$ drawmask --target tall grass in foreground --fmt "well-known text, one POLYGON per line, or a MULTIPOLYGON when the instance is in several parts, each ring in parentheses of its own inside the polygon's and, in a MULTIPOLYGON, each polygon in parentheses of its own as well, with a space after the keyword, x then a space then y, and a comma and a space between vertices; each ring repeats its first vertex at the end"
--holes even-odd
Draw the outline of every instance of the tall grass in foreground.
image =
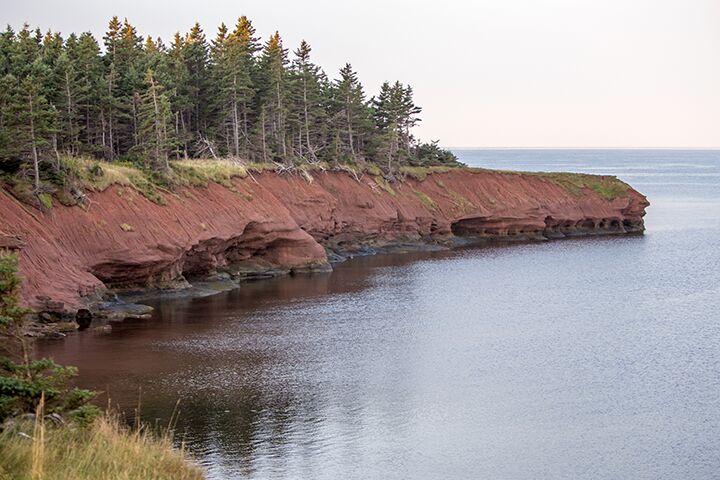
MULTIPOLYGON (((44 480, 89 480, 108 479, 131 480, 199 480, 204 478, 200 469, 189 461, 183 450, 174 448, 170 432, 161 436, 154 435, 144 428, 130 430, 124 427, 116 416, 103 415, 86 427, 69 425, 55 426, 42 420, 20 425, 0 433, 0 480, 21 479, 44 480)), ((35 417, 41 420, 42 414, 35 417)))

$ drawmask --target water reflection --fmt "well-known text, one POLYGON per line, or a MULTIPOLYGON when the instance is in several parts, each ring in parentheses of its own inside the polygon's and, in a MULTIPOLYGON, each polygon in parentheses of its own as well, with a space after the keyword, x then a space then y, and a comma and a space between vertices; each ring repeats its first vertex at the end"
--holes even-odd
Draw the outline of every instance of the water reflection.
MULTIPOLYGON (((87 332, 42 345, 42 352, 64 363, 80 365, 83 384, 110 392, 113 401, 132 412, 142 388, 142 417, 149 421, 167 422, 177 399, 181 399, 178 430, 213 478, 648 478, 713 478, 720 467, 720 375, 720 324, 716 321, 720 303, 720 185, 705 186, 711 179, 684 175, 702 163, 711 174, 720 172, 718 154, 641 153, 637 154, 534 152, 546 162, 532 166, 540 170, 586 164, 606 174, 625 164, 626 181, 655 159, 676 174, 644 190, 653 203, 647 218, 649 230, 645 237, 601 238, 357 259, 339 266, 333 273, 254 282, 212 297, 156 301, 153 319, 120 324, 109 334, 87 332)), ((507 169, 526 161, 523 153, 512 153, 489 165, 507 169)))

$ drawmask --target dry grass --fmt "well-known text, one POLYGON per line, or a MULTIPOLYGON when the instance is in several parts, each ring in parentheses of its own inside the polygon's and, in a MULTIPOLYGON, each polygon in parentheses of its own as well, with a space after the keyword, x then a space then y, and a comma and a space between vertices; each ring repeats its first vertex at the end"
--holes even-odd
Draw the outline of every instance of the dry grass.
POLYGON ((121 426, 116 418, 103 416, 87 427, 65 426, 55 427, 38 422, 0 433, 0 479, 65 480, 88 480, 107 479, 130 480, 199 480, 204 478, 201 469, 189 462, 184 452, 175 448, 169 434, 157 438, 145 430, 131 431, 121 426))
POLYGON ((95 191, 103 191, 113 185, 133 188, 155 203, 162 205, 166 202, 158 192, 157 186, 153 184, 152 180, 143 172, 130 164, 122 162, 116 162, 112 163, 83 158, 71 158, 67 157, 62 160, 66 167, 74 173, 84 188, 95 191))
POLYGON ((460 167, 438 166, 423 167, 419 166, 405 166, 400 168, 400 173, 419 181, 426 180, 427 176, 433 173, 444 173, 453 170, 458 170, 460 167))
POLYGON ((240 163, 227 160, 183 160, 170 162, 179 183, 184 185, 197 186, 206 186, 211 182, 217 183, 229 188, 232 187, 232 179, 236 177, 239 178, 244 178, 248 176, 248 167, 240 163))

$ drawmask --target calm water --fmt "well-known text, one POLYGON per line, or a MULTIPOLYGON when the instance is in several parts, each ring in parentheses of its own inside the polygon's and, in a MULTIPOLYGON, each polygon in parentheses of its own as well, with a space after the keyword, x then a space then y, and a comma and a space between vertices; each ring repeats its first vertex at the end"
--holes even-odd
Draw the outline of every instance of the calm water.
POLYGON ((583 239, 537 244, 358 259, 338 266, 333 274, 258 282, 213 297, 160 302, 154 319, 126 323, 107 335, 88 332, 43 345, 43 353, 81 367, 81 382, 109 392, 113 400, 132 411, 141 389, 141 411, 145 420, 165 422, 180 398, 179 432, 212 478, 429 479, 699 479, 720 478, 720 152, 696 151, 457 151, 461 159, 472 165, 523 170, 558 170, 616 174, 651 198, 645 237, 583 239))

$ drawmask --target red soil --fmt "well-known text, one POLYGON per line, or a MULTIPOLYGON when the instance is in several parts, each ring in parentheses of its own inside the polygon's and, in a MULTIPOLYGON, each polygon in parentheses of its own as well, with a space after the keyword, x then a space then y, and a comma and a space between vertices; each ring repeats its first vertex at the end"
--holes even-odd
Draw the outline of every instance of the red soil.
POLYGON ((93 299, 108 286, 131 285, 155 286, 181 279, 183 275, 209 273, 228 266, 235 269, 287 271, 328 267, 325 247, 339 250, 406 242, 439 242, 466 235, 502 239, 551 237, 586 234, 641 232, 647 199, 631 188, 626 196, 609 201, 590 189, 572 193, 544 176, 458 170, 432 174, 422 181, 411 180, 386 185, 367 174, 359 180, 340 172, 315 173, 312 183, 300 176, 266 173, 234 181, 236 192, 214 183, 207 188, 187 188, 175 195, 165 194, 166 206, 155 205, 130 188, 114 186, 90 195, 90 208, 56 206, 45 213, 19 203, 4 192, 0 196, 0 240, 20 247, 20 268, 23 279, 23 302, 40 309, 49 299, 64 303, 64 309, 77 309, 93 299))

